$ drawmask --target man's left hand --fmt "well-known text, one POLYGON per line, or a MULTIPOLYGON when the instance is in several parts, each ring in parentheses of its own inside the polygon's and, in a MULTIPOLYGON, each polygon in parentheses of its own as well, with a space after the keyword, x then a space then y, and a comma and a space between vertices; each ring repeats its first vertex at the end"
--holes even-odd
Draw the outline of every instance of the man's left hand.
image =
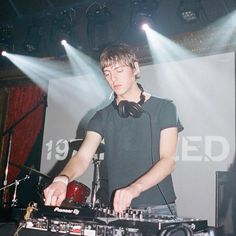
POLYGON ((139 196, 142 191, 142 189, 140 185, 138 184, 132 184, 127 187, 116 190, 114 197, 113 204, 114 209, 116 213, 121 214, 123 214, 126 209, 130 206, 133 199, 139 196))

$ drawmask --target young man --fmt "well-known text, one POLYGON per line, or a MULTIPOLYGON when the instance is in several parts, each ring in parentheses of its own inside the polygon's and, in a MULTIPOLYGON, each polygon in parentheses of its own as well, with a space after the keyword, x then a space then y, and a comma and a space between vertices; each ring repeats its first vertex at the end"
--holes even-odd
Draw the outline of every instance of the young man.
POLYGON ((69 162, 59 176, 56 177, 51 185, 45 189, 45 205, 60 205, 65 198, 67 185, 69 181, 76 179, 84 173, 88 167, 101 141, 104 139, 106 147, 104 160, 107 166, 109 195, 113 197, 112 201, 115 212, 121 214, 129 207, 144 209, 148 208, 150 213, 157 214, 176 214, 175 200, 176 198, 171 178, 171 174, 175 167, 175 159, 178 131, 181 131, 183 128, 178 119, 174 104, 168 100, 154 97, 143 91, 143 88, 136 82, 136 78, 139 74, 139 65, 135 54, 126 44, 119 44, 108 47, 104 50, 100 57, 101 68, 108 83, 114 93, 115 97, 114 101, 109 105, 96 113, 89 123, 86 136, 80 148, 75 156, 71 158, 69 162))

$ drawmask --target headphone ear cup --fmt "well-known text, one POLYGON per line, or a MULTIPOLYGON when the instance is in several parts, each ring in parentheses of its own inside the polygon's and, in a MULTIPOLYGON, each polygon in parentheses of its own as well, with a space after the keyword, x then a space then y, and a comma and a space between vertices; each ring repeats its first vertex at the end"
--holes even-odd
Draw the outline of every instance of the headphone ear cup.
POLYGON ((131 117, 138 118, 140 117, 143 111, 142 106, 138 103, 133 102, 129 102, 128 105, 128 110, 127 108, 128 113, 131 117))
POLYGON ((124 100, 120 102, 117 109, 119 114, 122 118, 127 118, 129 116, 136 118, 139 118, 141 115, 143 111, 142 106, 138 103, 133 102, 129 102, 125 100, 124 100))
POLYGON ((128 108, 129 106, 129 102, 125 100, 119 102, 117 110, 118 110, 118 114, 121 116, 119 117, 126 118, 129 116, 128 108))

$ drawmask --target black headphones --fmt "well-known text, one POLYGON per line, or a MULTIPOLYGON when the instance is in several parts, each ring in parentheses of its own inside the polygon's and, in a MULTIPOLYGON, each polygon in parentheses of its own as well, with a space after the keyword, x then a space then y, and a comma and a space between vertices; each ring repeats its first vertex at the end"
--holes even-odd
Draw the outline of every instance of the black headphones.
POLYGON ((119 116, 123 118, 127 118, 129 116, 136 118, 139 118, 143 112, 143 110, 142 106, 145 100, 145 96, 143 94, 144 90, 142 86, 139 83, 138 86, 140 88, 141 92, 140 96, 140 100, 138 103, 132 102, 128 102, 130 101, 124 100, 120 101, 118 105, 116 103, 116 94, 112 103, 113 107, 118 111, 119 116))

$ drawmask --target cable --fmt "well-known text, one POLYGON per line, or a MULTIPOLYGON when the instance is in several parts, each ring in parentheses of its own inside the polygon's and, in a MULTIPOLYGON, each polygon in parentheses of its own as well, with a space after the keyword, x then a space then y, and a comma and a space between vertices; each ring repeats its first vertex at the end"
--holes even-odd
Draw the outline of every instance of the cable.
POLYGON ((19 236, 19 232, 22 228, 26 226, 27 222, 31 217, 32 212, 36 210, 38 210, 37 207, 37 203, 36 203, 32 201, 30 202, 29 203, 27 209, 26 207, 26 211, 25 213, 23 222, 19 224, 17 228, 15 234, 14 232, 14 236, 19 236))
POLYGON ((26 221, 22 222, 24 223, 20 223, 16 230, 14 234, 14 236, 19 236, 19 231, 26 225, 26 221))
MULTIPOLYGON (((151 141, 151 155, 152 165, 154 165, 154 161, 153 148, 153 140, 152 136, 153 138, 152 131, 152 121, 150 113, 144 110, 142 111, 147 114, 149 118, 150 131, 151 141)), ((172 210, 168 202, 167 201, 165 196, 159 185, 160 184, 156 184, 156 185, 162 196, 172 216, 173 215, 174 215, 172 210)))

